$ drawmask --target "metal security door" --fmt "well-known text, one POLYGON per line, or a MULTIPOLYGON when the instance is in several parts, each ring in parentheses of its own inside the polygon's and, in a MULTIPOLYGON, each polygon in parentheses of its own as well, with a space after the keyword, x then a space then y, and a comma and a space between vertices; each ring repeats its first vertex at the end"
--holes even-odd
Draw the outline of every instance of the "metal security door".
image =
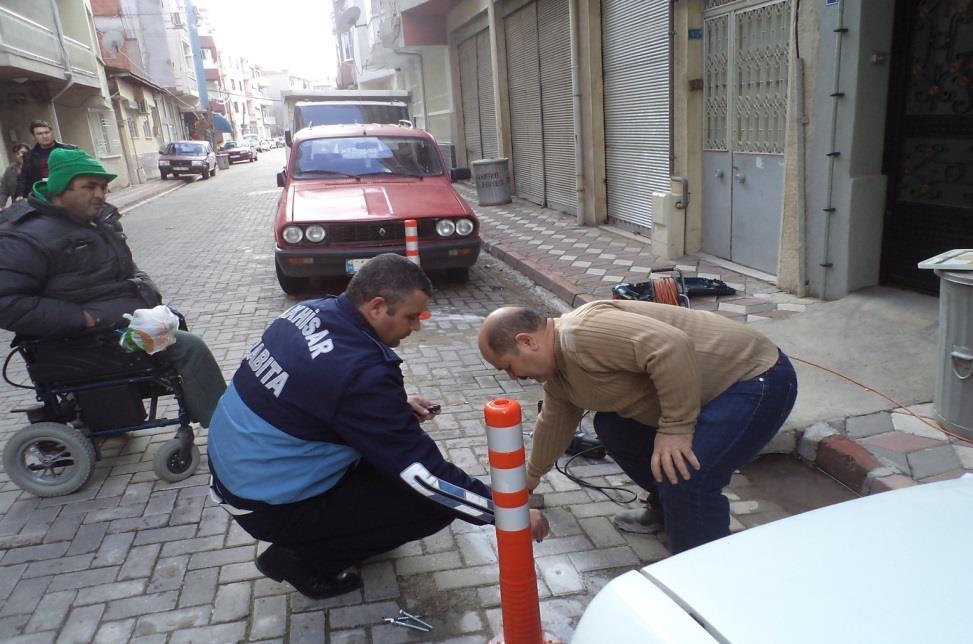
POLYGON ((704 52, 703 249, 707 252, 771 274, 777 274, 784 167, 784 153, 788 78, 787 71, 791 9, 790 0, 782 0, 755 7, 737 8, 742 3, 723 0, 706 0, 707 11, 704 15, 704 52))
POLYGON ((646 233, 652 225, 651 198, 652 191, 670 191, 670 77, 671 65, 670 14, 671 0, 602 0, 602 25, 607 208, 609 222, 646 233))
POLYGON ((900 1, 896 5, 894 43, 887 129, 885 169, 890 178, 881 261, 881 282, 932 293, 939 292, 939 278, 932 271, 917 269, 917 262, 955 248, 973 248, 973 76, 970 64, 973 59, 973 7, 961 3, 900 1))
POLYGON ((574 129, 571 87, 570 44, 570 24, 568 0, 540 0, 537 4, 539 57, 542 106, 542 121, 544 154, 545 200, 548 207, 575 214, 577 202, 574 147, 574 129))
POLYGON ((536 3, 531 3, 505 17, 504 24, 507 49, 508 86, 510 117, 514 194, 542 206, 545 193, 542 106, 541 101, 539 52, 536 3))
POLYGON ((460 76, 460 87, 464 124, 464 137, 468 163, 483 158, 494 158, 497 153, 497 144, 496 121, 492 80, 492 66, 489 43, 489 33, 485 30, 462 42, 458 45, 460 76))

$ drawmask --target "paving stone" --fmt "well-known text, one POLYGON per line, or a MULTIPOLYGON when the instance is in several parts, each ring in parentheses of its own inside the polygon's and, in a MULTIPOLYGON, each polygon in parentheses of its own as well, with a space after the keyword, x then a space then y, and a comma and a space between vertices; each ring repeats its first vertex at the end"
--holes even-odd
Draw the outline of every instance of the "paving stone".
POLYGON ((423 573, 454 569, 459 568, 462 564, 459 554, 454 551, 430 555, 422 555, 414 557, 405 557, 396 560, 395 565, 397 573, 402 576, 409 576, 423 573))
POLYGON ((13 590, 27 568, 27 564, 0 567, 0 601, 5 601, 13 590))
POLYGON ((168 590, 176 590, 181 588, 183 584, 183 579, 189 559, 189 555, 182 555, 174 557, 160 557, 155 566, 152 576, 146 589, 147 593, 156 593, 168 590))
POLYGON ((117 575, 119 571, 119 566, 103 568, 82 570, 70 573, 56 575, 49 588, 50 591, 53 591, 82 588, 105 584, 115 581, 117 575))
POLYGON ((209 620, 211 609, 207 607, 177 609, 144 616, 137 619, 133 634, 137 637, 155 634, 168 633, 177 630, 206 625, 209 620))
POLYGON ((554 595, 569 594, 580 592, 584 590, 584 581, 568 555, 554 555, 556 556, 535 558, 535 561, 541 576, 554 595))
POLYGON ((250 584, 245 582, 238 582, 219 587, 217 593, 212 618, 213 623, 227 622, 237 620, 248 614, 250 606, 250 584))
POLYGON ((135 545, 141 545, 159 543, 188 539, 195 536, 195 526, 191 525, 183 525, 185 526, 163 527, 155 529, 145 529, 138 533, 135 540, 135 545))
POLYGON ((851 417, 846 420, 846 429, 847 433, 850 438, 857 439, 894 430, 894 428, 889 412, 884 411, 863 416, 851 417))
POLYGON ((114 600, 143 594, 148 580, 142 579, 85 587, 79 594, 73 605, 86 605, 96 603, 105 603, 114 600))
POLYGON ((120 533, 105 536, 102 541, 97 551, 91 566, 96 567, 114 565, 120 564, 124 562, 135 535, 134 533, 120 533))
POLYGON ((911 486, 917 485, 916 481, 907 476, 899 474, 892 475, 876 478, 872 483, 869 493, 873 494, 911 486))
POLYGON ((0 611, 0 616, 5 616, 17 614, 28 614, 35 610, 53 578, 49 576, 31 579, 22 578, 16 585, 0 611))
POLYGON ((203 552, 196 553, 191 556, 189 565, 189 569, 193 570, 206 567, 221 566, 228 564, 252 561, 255 559, 255 552, 253 546, 241 546, 241 547, 203 552))
POLYGON ((49 592, 42 597, 25 628, 25 632, 29 633, 56 630, 62 626, 77 593, 73 591, 49 592))
POLYGON ((186 572, 185 581, 181 589, 178 603, 179 607, 193 606, 212 603, 216 594, 218 575, 218 569, 214 568, 186 572))
POLYGON ((155 543, 147 545, 132 547, 118 575, 118 579, 121 580, 145 577, 149 577, 154 566, 160 549, 160 544, 155 543))
POLYGON ((574 552, 567 555, 576 568, 582 572, 607 568, 637 565, 639 561, 632 549, 627 547, 610 548, 590 551, 574 552))
POLYGON ((625 540, 609 519, 605 517, 590 517, 578 521, 582 529, 585 534, 596 548, 600 548, 616 546, 625 544, 625 540))
POLYGON ((906 456, 911 469, 912 477, 919 480, 926 479, 961 467, 961 463, 953 447, 949 445, 940 445, 942 446, 911 452, 906 456))
POLYGON ((286 598, 282 596, 255 598, 250 638, 253 639, 283 637, 287 626, 287 605, 286 598))
POLYGON ((85 607, 76 608, 71 611, 65 624, 58 636, 56 642, 61 643, 68 643, 85 644, 92 640, 98 628, 101 617, 105 610, 104 606, 99 604, 85 607))
POLYGON ((330 627, 338 629, 375 624, 380 624, 385 616, 397 615, 400 607, 394 602, 376 602, 361 606, 334 608, 329 613, 330 627))
POLYGON ((71 545, 71 541, 63 541, 55 543, 13 549, 6 552, 3 559, 3 564, 6 566, 20 563, 59 558, 63 555, 71 545))
POLYGON ((319 644, 325 641, 325 618, 323 613, 315 612, 317 613, 297 613, 292 615, 290 620, 289 639, 289 644, 319 644))
MULTIPOLYGON (((168 641, 172 644, 199 644, 203 642, 238 642, 244 639, 247 626, 245 622, 231 623, 180 630, 173 633, 168 641)), ((324 642, 322 638, 319 642, 324 642)))
POLYGON ((948 441, 948 437, 944 432, 932 427, 921 419, 910 414, 902 413, 891 413, 891 422, 895 430, 944 442, 948 441))
POLYGON ((451 570, 434 573, 434 580, 437 588, 442 591, 480 586, 497 582, 498 570, 496 566, 480 566, 476 567, 470 567, 460 570, 451 570))
POLYGON ((93 644, 114 644, 129 641, 135 625, 135 618, 102 623, 95 636, 93 644))
POLYGON ((177 591, 166 592, 116 600, 108 602, 105 616, 105 620, 115 620, 152 613, 169 611, 176 607, 177 591))
POLYGON ((374 601, 398 597, 400 591, 396 575, 394 563, 390 561, 382 561, 361 565, 361 575, 363 582, 363 593, 366 601, 374 601))
POLYGON ((456 539, 464 563, 469 566, 477 566, 487 564, 496 564, 498 560, 496 549, 496 541, 493 533, 483 532, 472 532, 458 535, 456 539))

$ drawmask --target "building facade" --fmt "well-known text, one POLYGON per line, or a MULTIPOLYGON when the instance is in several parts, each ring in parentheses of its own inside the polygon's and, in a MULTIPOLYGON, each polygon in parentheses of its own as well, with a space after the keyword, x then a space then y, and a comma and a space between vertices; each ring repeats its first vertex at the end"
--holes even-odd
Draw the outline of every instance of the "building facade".
POLYGON ((949 249, 973 247, 966 173, 973 151, 968 144, 973 38, 965 27, 973 17, 973 3, 898 0, 555 0, 377 0, 365 3, 334 0, 335 24, 342 54, 338 77, 345 76, 351 58, 358 87, 369 85, 360 72, 382 68, 393 75, 385 86, 409 90, 415 98, 413 111, 439 140, 452 142, 462 165, 483 157, 509 157, 514 195, 574 215, 584 225, 612 225, 656 240, 656 251, 673 258, 693 252, 778 284, 782 289, 832 300, 876 283, 935 292, 936 276, 915 268, 918 261, 949 249))
POLYGON ((99 47, 90 3, 86 0, 4 0, 0 7, 0 137, 3 143, 0 165, 12 163, 10 148, 15 143, 35 144, 29 132, 29 123, 36 119, 49 121, 58 140, 77 145, 97 157, 106 168, 119 176, 111 185, 116 188, 128 185, 129 176, 110 95, 107 78, 98 54, 99 47))

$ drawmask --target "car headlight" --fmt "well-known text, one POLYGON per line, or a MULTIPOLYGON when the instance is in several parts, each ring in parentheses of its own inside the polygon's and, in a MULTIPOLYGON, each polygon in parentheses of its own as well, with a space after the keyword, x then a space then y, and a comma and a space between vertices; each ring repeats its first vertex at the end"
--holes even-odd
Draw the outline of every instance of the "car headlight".
POLYGON ((166 166, 170 165, 170 162, 167 160, 159 160, 159 165, 162 166, 166 166))
POLYGON ((307 240, 314 243, 322 242, 326 237, 326 231, 321 225, 312 225, 307 227, 304 233, 307 240))
POLYGON ((472 220, 465 218, 461 218, 456 221, 455 228, 457 234, 464 237, 472 234, 475 228, 474 222, 472 220))
POLYGON ((438 235, 442 237, 448 237, 454 234, 456 230, 456 227, 453 221, 449 219, 441 219, 436 224, 435 228, 438 235))
POLYGON ((286 226, 282 232, 282 236, 285 241, 290 244, 296 244, 303 240, 304 234, 300 227, 296 226, 286 226))

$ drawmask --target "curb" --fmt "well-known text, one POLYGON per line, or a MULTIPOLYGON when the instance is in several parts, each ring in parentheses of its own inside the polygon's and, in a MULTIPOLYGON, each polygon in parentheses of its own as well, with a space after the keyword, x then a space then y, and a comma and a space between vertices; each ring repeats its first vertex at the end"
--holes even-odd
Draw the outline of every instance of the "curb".
MULTIPOLYGON (((176 183, 173 185, 167 185, 162 182, 157 180, 152 180, 153 184, 158 182, 159 186, 147 191, 143 194, 139 195, 128 202, 123 199, 120 204, 113 201, 108 201, 114 205, 123 214, 135 208, 155 199, 175 191, 184 187, 189 184, 182 182, 176 183)), ((132 188, 138 188, 137 185, 132 188)))
MULTIPOLYGON (((782 429, 762 453, 775 453, 788 454, 821 470, 843 485, 862 496, 917 485, 917 481, 893 468, 885 465, 865 448, 826 423, 819 423, 803 429, 782 429)), ((569 281, 546 272, 525 257, 503 248, 499 244, 482 238, 482 245, 486 252, 507 264, 573 307, 599 299, 569 281)))

